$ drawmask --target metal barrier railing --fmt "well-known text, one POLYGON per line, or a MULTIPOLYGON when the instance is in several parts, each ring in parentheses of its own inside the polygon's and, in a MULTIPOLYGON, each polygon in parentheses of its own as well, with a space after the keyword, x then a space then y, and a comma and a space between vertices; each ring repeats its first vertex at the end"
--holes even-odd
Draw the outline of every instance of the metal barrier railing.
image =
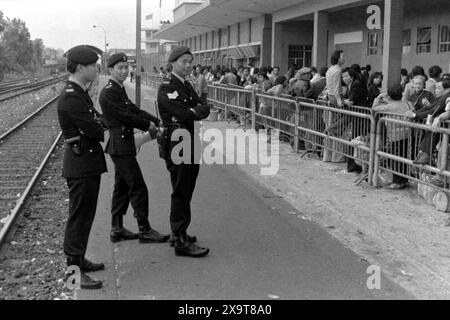
POLYGON ((225 86, 208 86, 208 98, 209 102, 213 103, 217 108, 223 111, 225 116, 225 120, 228 120, 230 114, 233 114, 237 116, 241 119, 241 123, 245 123, 252 113, 252 102, 254 98, 252 92, 247 90, 234 88, 230 88, 225 86))
POLYGON ((142 73, 142 78, 143 84, 150 87, 154 89, 158 89, 163 80, 163 77, 158 74, 148 73, 142 73))
POLYGON ((271 96, 259 93, 255 93, 254 98, 254 116, 251 118, 254 119, 254 123, 253 127, 256 129, 263 127, 267 129, 278 129, 280 132, 280 137, 286 136, 290 138, 290 141, 294 141, 294 150, 298 152, 298 139, 299 135, 297 126, 298 120, 298 104, 295 100, 271 96))
POLYGON ((375 149, 373 185, 379 186, 379 171, 383 170, 391 173, 395 176, 414 181, 445 191, 450 190, 450 172, 447 168, 449 163, 448 158, 448 148, 450 129, 448 129, 448 123, 444 123, 440 128, 433 130, 430 125, 411 122, 406 117, 390 114, 385 114, 377 121, 377 133, 375 149), (420 149, 430 155, 430 162, 427 164, 414 164, 413 160, 417 158, 420 149))

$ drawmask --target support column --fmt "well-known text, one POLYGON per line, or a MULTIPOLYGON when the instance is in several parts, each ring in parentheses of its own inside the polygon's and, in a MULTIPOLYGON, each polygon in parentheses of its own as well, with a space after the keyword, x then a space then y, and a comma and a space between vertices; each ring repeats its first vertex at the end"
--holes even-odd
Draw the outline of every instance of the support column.
POLYGON ((314 14, 314 31, 313 44, 312 61, 312 65, 320 68, 328 65, 327 56, 328 58, 328 41, 327 37, 328 23, 328 13, 320 11, 316 11, 314 14))
POLYGON ((264 16, 264 21, 262 37, 261 54, 260 52, 261 58, 261 66, 268 66, 271 64, 272 50, 272 16, 273 15, 267 14, 265 15, 264 16))
MULTIPOLYGON (((272 26, 272 54, 271 65, 274 66, 278 66, 281 68, 281 72, 284 73, 287 71, 287 61, 285 68, 283 65, 283 43, 282 39, 283 35, 283 25, 280 23, 273 23, 272 26)), ((285 57, 285 60, 287 60, 287 57, 285 57)))
POLYGON ((393 84, 399 82, 400 72, 402 65, 402 49, 403 27, 404 0, 385 0, 384 27, 384 35, 383 66, 382 70, 384 76, 383 83, 383 90, 386 91, 393 84))

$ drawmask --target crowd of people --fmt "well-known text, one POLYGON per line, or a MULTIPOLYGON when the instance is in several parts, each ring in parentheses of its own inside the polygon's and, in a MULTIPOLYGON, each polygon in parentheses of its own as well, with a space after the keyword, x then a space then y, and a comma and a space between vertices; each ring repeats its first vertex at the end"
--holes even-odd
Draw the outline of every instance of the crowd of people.
MULTIPOLYGON (((326 100, 331 107, 342 108, 356 107, 371 109, 372 114, 383 113, 393 113, 409 119, 415 123, 432 119, 429 123, 433 128, 437 128, 445 121, 450 119, 450 73, 444 73, 441 67, 435 65, 430 67, 427 73, 423 67, 417 66, 410 71, 402 69, 399 75, 399 81, 388 88, 383 88, 383 74, 379 71, 372 71, 371 65, 361 66, 355 63, 347 67, 343 67, 346 63, 344 53, 338 50, 332 54, 330 61, 331 67, 300 67, 294 64, 283 74, 278 66, 257 68, 251 65, 235 67, 218 66, 214 67, 198 65, 194 68, 189 80, 201 98, 206 101, 209 84, 216 85, 227 85, 231 87, 239 87, 256 92, 279 97, 285 95, 316 100, 326 100)), ((421 135, 416 157, 412 163, 419 165, 432 165, 431 156, 440 139, 440 135, 429 132, 421 135)), ((412 141, 411 130, 403 130, 393 129, 387 131, 392 151, 397 156, 406 157, 406 146, 412 141)), ((388 188, 395 189, 404 189, 408 184, 408 179, 394 174, 394 181, 388 188)), ((351 158, 346 158, 348 172, 360 173, 363 169, 351 158)), ((261 103, 257 108, 260 114, 272 114, 262 98, 261 103)), ((353 124, 352 139, 364 133, 353 124)), ((324 161, 342 162, 343 157, 324 157, 324 161)), ((326 127, 331 126, 336 119, 330 118, 329 123, 325 123, 326 127)), ((160 75, 164 75, 171 70, 161 68, 160 75)), ((346 125, 351 125, 351 118, 346 125)))

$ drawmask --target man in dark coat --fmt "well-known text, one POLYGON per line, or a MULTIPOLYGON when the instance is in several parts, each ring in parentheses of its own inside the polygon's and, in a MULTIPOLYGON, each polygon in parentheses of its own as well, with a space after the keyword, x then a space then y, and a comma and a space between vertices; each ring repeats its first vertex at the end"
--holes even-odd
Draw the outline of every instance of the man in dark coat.
POLYGON ((110 155, 115 167, 115 181, 111 207, 112 219, 112 229, 109 237, 113 243, 124 240, 130 240, 138 238, 141 243, 160 242, 167 242, 170 235, 163 235, 151 228, 149 221, 149 201, 148 190, 138 163, 136 159, 136 149, 134 137, 134 128, 149 132, 156 136, 156 126, 159 126, 159 120, 154 116, 140 109, 130 101, 123 84, 128 76, 129 68, 126 55, 122 53, 116 53, 108 61, 111 77, 108 83, 101 92, 99 101, 109 130, 110 135, 105 151, 110 155), (123 217, 126 213, 130 202, 139 227, 139 235, 134 234, 124 228, 123 223, 123 217))
POLYGON ((200 143, 195 129, 194 122, 207 118, 209 114, 209 107, 203 104, 186 78, 191 73, 193 57, 188 47, 175 47, 168 58, 173 67, 171 77, 165 78, 158 91, 158 103, 161 116, 166 131, 165 140, 169 146, 165 153, 164 158, 170 175, 173 191, 171 198, 170 220, 172 231, 171 245, 175 246, 175 254, 181 256, 202 257, 208 254, 209 249, 200 247, 195 244, 197 240, 195 236, 189 236, 187 232, 191 219, 191 201, 199 171, 199 165, 194 153, 196 143, 200 143), (170 141, 176 133, 183 131, 190 134, 191 154, 183 155, 185 159, 187 155, 188 161, 177 162, 171 155, 173 149, 181 141, 170 141))
POLYGON ((92 278, 84 273, 105 269, 103 263, 91 263, 85 257, 90 232, 95 216, 101 178, 101 174, 107 171, 104 154, 100 142, 104 140, 104 130, 101 120, 101 115, 95 110, 87 89, 87 84, 95 80, 98 76, 96 63, 99 57, 91 46, 78 46, 71 49, 66 53, 67 67, 70 77, 60 96, 57 109, 59 122, 65 141, 65 146, 62 175, 66 179, 69 190, 69 215, 66 226, 64 240, 64 251, 67 257, 67 266, 77 266, 80 271, 79 283, 82 289, 98 289, 102 287, 102 282, 92 278))

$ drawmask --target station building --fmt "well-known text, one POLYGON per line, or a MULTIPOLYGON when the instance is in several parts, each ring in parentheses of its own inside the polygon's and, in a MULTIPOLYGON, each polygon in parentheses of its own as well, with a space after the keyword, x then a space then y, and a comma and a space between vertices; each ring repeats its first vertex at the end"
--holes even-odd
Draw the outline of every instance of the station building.
POLYGON ((327 66, 332 52, 337 49, 343 49, 348 66, 354 63, 362 65, 370 64, 373 71, 382 71, 385 77, 385 85, 398 80, 400 69, 405 67, 410 71, 414 65, 420 65, 427 69, 432 65, 440 65, 445 72, 450 72, 450 0, 388 0, 376 1, 354 0, 176 0, 174 11, 174 22, 165 26, 153 35, 154 38, 169 39, 191 48, 194 54, 196 64, 215 66, 219 65, 232 66, 248 65, 259 66, 279 66, 282 72, 286 72, 289 67, 295 64, 299 66, 327 66))

